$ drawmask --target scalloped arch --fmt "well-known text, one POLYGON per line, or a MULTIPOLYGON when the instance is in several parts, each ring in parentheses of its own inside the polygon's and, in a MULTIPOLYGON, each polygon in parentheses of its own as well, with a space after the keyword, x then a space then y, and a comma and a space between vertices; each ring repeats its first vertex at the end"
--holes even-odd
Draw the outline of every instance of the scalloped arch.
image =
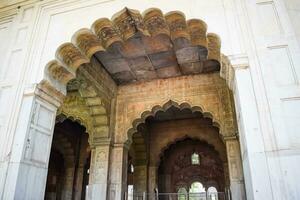
MULTIPOLYGON (((207 26, 205 22, 199 19, 194 19, 186 20, 185 15, 179 11, 172 11, 164 15, 160 9, 156 8, 150 8, 144 11, 143 16, 139 11, 131 9, 125 8, 114 15, 111 20, 104 18, 100 18, 93 23, 91 29, 84 28, 77 31, 72 37, 71 42, 67 42, 59 46, 56 52, 56 58, 46 65, 46 72, 53 79, 64 85, 76 77, 76 72, 79 67, 90 62, 91 57, 98 52, 104 52, 110 47, 114 45, 121 45, 131 38, 140 35, 153 38, 161 36, 167 37, 174 43, 174 48, 180 50, 182 47, 182 42, 178 40, 183 38, 193 46, 197 46, 201 49, 204 65, 209 67, 216 61, 220 67, 221 63, 221 41, 219 36, 214 33, 207 33, 207 26)), ((184 63, 185 58, 180 55, 177 59, 179 63, 184 63)))
POLYGON ((71 121, 79 123, 80 125, 85 127, 86 129, 86 133, 89 133, 89 128, 88 128, 89 126, 86 120, 80 116, 79 117, 77 113, 74 113, 70 111, 67 112, 63 110, 58 110, 57 115, 55 116, 59 117, 61 116, 66 119, 70 119, 71 121))
POLYGON ((206 143, 212 148, 220 155, 222 160, 225 161, 227 160, 226 154, 227 153, 223 151, 226 149, 224 145, 224 149, 219 148, 217 149, 216 150, 216 146, 208 141, 203 139, 204 138, 197 137, 193 137, 186 135, 183 136, 179 138, 175 138, 177 139, 170 141, 160 149, 160 151, 157 160, 155 160, 156 167, 157 165, 158 167, 166 150, 170 148, 173 145, 177 143, 185 140, 186 139, 191 139, 199 141, 206 143))
POLYGON ((202 106, 191 106, 191 104, 187 102, 184 102, 180 104, 172 100, 170 100, 165 103, 161 105, 157 105, 153 106, 151 110, 147 110, 141 113, 140 115, 141 117, 136 119, 132 121, 132 126, 127 132, 127 143, 131 143, 133 134, 137 132, 137 128, 140 124, 145 123, 145 121, 149 116, 155 117, 155 116, 158 111, 162 111, 164 112, 168 110, 169 108, 173 106, 181 110, 184 109, 190 109, 193 113, 196 112, 200 112, 202 113, 204 117, 211 119, 212 121, 213 126, 219 129, 220 131, 219 133, 221 140, 223 137, 221 130, 223 129, 220 122, 216 120, 213 116, 214 116, 212 112, 204 110, 202 106))
POLYGON ((103 136, 108 136, 108 130, 109 122, 107 114, 106 109, 101 99, 94 90, 90 88, 90 89, 86 90, 86 87, 84 90, 78 93, 69 93, 64 100, 63 105, 58 109, 58 114, 63 114, 69 118, 73 118, 78 121, 85 126, 87 131, 89 134, 89 140, 92 144, 96 137, 103 136))

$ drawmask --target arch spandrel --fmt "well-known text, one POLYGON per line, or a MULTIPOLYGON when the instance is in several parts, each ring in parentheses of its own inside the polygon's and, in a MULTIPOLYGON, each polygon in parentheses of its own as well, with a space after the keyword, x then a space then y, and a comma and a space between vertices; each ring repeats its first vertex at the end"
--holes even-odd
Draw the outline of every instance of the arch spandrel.
POLYGON ((105 105, 101 99, 92 86, 85 85, 85 89, 81 92, 82 88, 75 92, 68 92, 68 94, 65 98, 63 102, 61 107, 59 107, 58 114, 62 114, 69 118, 72 118, 79 122, 86 127, 86 130, 90 136, 89 139, 90 144, 97 143, 98 139, 111 137, 109 135, 109 117, 105 105))
MULTIPOLYGON (((147 105, 142 106, 134 107, 136 108, 131 107, 132 111, 132 115, 127 115, 126 120, 125 130, 129 130, 124 132, 127 133, 123 139, 128 140, 126 139, 131 140, 132 135, 137 131, 138 124, 145 123, 146 118, 150 116, 155 116, 155 114, 159 111, 165 111, 172 106, 174 106, 180 109, 186 108, 186 105, 188 105, 192 112, 198 111, 202 113, 206 117, 212 119, 213 124, 217 127, 222 131, 222 127, 223 127, 219 120, 220 117, 212 111, 207 110, 208 106, 202 107, 198 102, 198 98, 192 98, 188 99, 182 98, 185 100, 181 101, 177 99, 177 101, 169 100, 161 100, 157 102, 145 103, 147 105), (199 105, 196 107, 192 107, 189 105, 199 105), (153 108, 149 110, 145 108, 153 108), (184 102, 180 104, 178 102, 184 102), (192 104, 194 103, 198 103, 199 104, 192 104)), ((213 108, 217 107, 214 105, 215 106, 210 106, 213 108)))
POLYGON ((68 118, 72 118, 76 121, 79 121, 81 125, 82 125, 86 128, 86 132, 90 134, 91 133, 93 133, 93 126, 91 117, 89 112, 89 108, 86 105, 85 101, 80 95, 78 92, 71 92, 73 93, 68 93, 68 94, 65 98, 63 103, 61 107, 60 106, 57 112, 57 115, 61 115, 61 114, 67 117, 68 118))
POLYGON ((207 75, 195 76, 180 77, 163 80, 152 81, 152 82, 121 87, 118 92, 117 109, 116 139, 120 142, 124 142, 128 139, 130 140, 131 135, 135 132, 138 124, 143 123, 148 116, 154 116, 157 111, 164 110, 171 106, 174 106, 180 109, 187 108, 191 109, 193 112, 197 111, 202 112, 204 116, 212 119, 213 125, 219 128, 222 137, 235 135, 237 133, 234 115, 234 109, 231 105, 230 91, 224 79, 220 78, 218 74, 211 74, 207 75))

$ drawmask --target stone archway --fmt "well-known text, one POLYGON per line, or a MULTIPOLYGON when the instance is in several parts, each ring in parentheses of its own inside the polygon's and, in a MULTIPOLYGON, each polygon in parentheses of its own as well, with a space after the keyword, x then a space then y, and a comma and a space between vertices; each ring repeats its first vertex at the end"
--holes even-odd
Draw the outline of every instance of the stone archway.
MULTIPOLYGON (((64 173, 59 176, 61 177, 57 177, 57 179, 61 178, 61 187, 60 196, 58 195, 55 197, 63 199, 68 199, 72 198, 73 183, 74 179, 75 163, 75 153, 71 143, 64 135, 60 135, 56 134, 58 135, 54 135, 52 147, 54 151, 57 151, 62 154, 63 158, 63 163, 59 163, 63 165, 63 169, 61 169, 64 173)), ((51 199, 52 199, 50 195, 50 198, 45 193, 45 199, 51 199)), ((51 163, 51 158, 50 161, 51 163)))
POLYGON ((56 59, 49 62, 45 69, 45 78, 40 84, 40 88, 46 92, 55 92, 54 95, 60 99, 66 94, 65 86, 72 80, 76 78, 88 82, 89 86, 84 89, 80 93, 87 101, 85 102, 92 104, 98 101, 99 108, 90 108, 92 113, 95 129, 93 132, 99 132, 100 138, 108 135, 108 129, 106 125, 110 120, 106 117, 110 115, 111 104, 109 99, 114 97, 116 86, 107 74, 101 67, 104 67, 118 85, 139 81, 152 80, 158 78, 166 78, 183 75, 187 75, 212 72, 221 70, 220 76, 226 79, 229 85, 232 78, 232 70, 227 58, 220 53, 221 41, 218 35, 211 33, 207 33, 207 26, 205 22, 199 19, 186 20, 184 14, 178 11, 173 11, 164 15, 161 10, 154 8, 148 9, 142 14, 135 10, 125 8, 114 15, 111 20, 105 18, 101 18, 95 21, 90 29, 82 29, 77 31, 73 36, 70 42, 65 43, 59 46, 56 52, 56 59), (169 56, 164 53, 170 53, 176 61, 175 67, 169 68, 154 64, 153 60, 151 60, 152 65, 148 70, 140 67, 149 63, 137 61, 142 57, 139 53, 141 44, 147 49, 146 57, 155 59, 163 56, 162 62, 169 56), (117 73, 113 68, 117 68, 123 62, 129 62, 131 65, 122 66, 126 69, 117 69, 117 73), (103 106, 105 110, 99 116, 92 111, 103 110, 103 106), (135 41, 138 37, 142 38, 141 42, 135 41), (94 65, 100 65, 100 69, 95 67, 94 65), (134 77, 125 74, 134 74, 134 77), (103 85, 99 82, 107 82, 103 85), (102 87, 99 91, 99 86, 102 87), (99 77, 95 76, 96 73, 99 77))
POLYGON ((87 130, 82 121, 78 118, 70 116, 71 112, 67 117, 62 113, 57 116, 56 121, 55 129, 52 142, 50 155, 46 189, 44 199, 74 199, 78 200, 84 198, 81 191, 85 191, 86 187, 83 182, 85 169, 84 170, 86 163, 89 170, 89 165, 87 159, 90 154, 90 143, 88 140, 87 130))
MULTIPOLYGON (((158 113, 162 113, 173 107, 179 110, 190 110, 191 113, 201 113, 201 116, 210 124, 211 130, 201 129, 197 128, 193 130, 192 126, 188 128, 188 133, 186 127, 187 123, 184 120, 182 124, 178 121, 175 123, 177 128, 169 130, 172 135, 166 135, 162 138, 153 141, 147 137, 151 142, 142 146, 151 146, 155 149, 150 149, 151 153, 148 163, 148 167, 144 165, 140 166, 136 169, 138 176, 136 177, 139 187, 138 191, 140 192, 142 185, 147 185, 146 180, 147 174, 152 178, 148 180, 148 191, 151 192, 157 186, 157 164, 160 160, 159 159, 163 151, 176 141, 181 140, 188 137, 200 139, 205 141, 214 147, 221 157, 225 171, 226 187, 225 191, 223 184, 222 189, 225 193, 227 189, 231 189, 234 197, 232 198, 243 199, 244 197, 244 187, 242 183, 243 179, 241 160, 239 147, 239 143, 235 134, 231 135, 227 135, 221 132, 221 130, 227 130, 215 121, 214 116, 208 112, 203 112, 200 106, 192 106, 186 102, 180 104, 173 101, 169 101, 162 105, 155 105, 151 110, 142 112, 139 118, 132 121, 132 128, 128 129, 128 137, 127 144, 131 145, 132 137, 134 142, 136 133, 140 131, 139 128, 142 124, 149 123, 149 118, 155 118, 158 113), (200 130, 202 134, 198 134, 200 130), (228 172, 227 166, 229 168, 228 172)), ((227 123, 236 123, 234 117, 231 121, 227 119, 227 123)), ((157 129, 157 131, 162 131, 165 129, 157 129)), ((227 126, 224 122, 222 125, 227 126)), ((226 100, 221 102, 226 103, 226 100)), ((165 132, 159 132, 162 134, 165 132)))
MULTIPOLYGON (((137 11, 125 8, 114 16, 111 21, 105 18, 95 21, 91 29, 82 29, 75 33, 71 43, 65 43, 57 49, 55 60, 49 62, 45 72, 46 76, 41 85, 53 86, 63 94, 64 90, 63 86, 82 73, 86 82, 93 84, 79 92, 86 102, 90 99, 97 100, 99 105, 106 101, 106 116, 116 115, 116 121, 126 119, 120 127, 120 123, 108 124, 111 119, 99 116, 98 120, 91 112, 91 120, 94 124, 89 127, 94 131, 93 135, 99 135, 97 139, 92 138, 92 141, 108 143, 109 140, 113 140, 115 144, 123 144, 126 139, 125 130, 130 127, 131 120, 138 116, 120 116, 118 106, 125 108, 130 105, 120 105, 117 98, 116 107, 116 113, 112 113, 114 104, 110 99, 116 96, 116 86, 102 68, 103 66, 118 86, 125 84, 159 78, 167 78, 182 75, 200 74, 217 71, 221 68, 221 75, 229 83, 230 75, 230 67, 221 66, 224 62, 220 50, 221 40, 216 34, 207 34, 205 21, 195 19, 186 21, 184 14, 180 12, 171 12, 165 15, 158 9, 149 9, 142 15, 137 11), (169 53, 176 61, 172 67, 167 67, 156 64, 146 69, 140 66, 147 66, 147 62, 140 62, 139 52, 143 52, 139 48, 141 44, 148 46, 147 57, 155 59, 166 58, 169 53), (130 66, 124 65, 122 69, 117 69, 121 62, 130 62, 130 66), (119 48, 122 48, 122 54, 125 58, 119 58, 119 48), (136 38, 142 38, 143 42, 136 41, 136 38), (105 133, 114 132, 113 137, 105 133), (163 56, 156 57, 164 50, 163 56), (107 130, 107 125, 112 125, 111 129, 107 130), (83 92, 90 88, 88 94, 83 92), (107 87, 110 83, 114 87, 107 87), (133 52, 127 50, 134 48, 133 52), (151 47, 151 43, 156 44, 151 47), (108 92, 108 88, 113 91, 108 92), (103 120, 108 122, 103 124, 103 120)), ((227 135, 233 135, 237 133, 235 125, 232 120, 227 121, 221 120, 227 116, 233 116, 230 100, 230 90, 223 88, 219 91, 220 101, 228 101, 224 104, 219 102, 219 106, 211 105, 207 106, 201 99, 195 98, 182 99, 174 98, 180 102, 186 102, 191 104, 200 105, 204 112, 213 113, 215 122, 220 126, 221 132, 227 135)), ((223 80, 218 79, 219 75, 214 74, 211 81, 220 85, 223 80)), ((170 96, 157 103, 160 105, 172 98, 170 96)), ((104 151, 105 157, 108 161, 108 147, 104 151)), ((99 154, 103 155, 103 151, 99 149, 99 154)), ((154 104, 145 106, 152 108, 154 104)), ((112 193, 117 190, 112 187, 112 193)), ((92 158, 96 159, 96 153, 92 158)))
MULTIPOLYGON (((224 137, 236 136, 237 132, 234 120, 234 111, 231 101, 231 92, 227 85, 230 81, 230 66, 221 54, 221 40, 216 34, 207 34, 206 24, 202 20, 194 19, 186 21, 184 14, 178 11, 169 13, 165 15, 158 9, 148 9, 143 16, 137 11, 126 8, 109 20, 105 18, 95 21, 91 29, 82 29, 75 33, 70 42, 61 45, 56 51, 56 59, 49 62, 45 69, 45 78, 37 85, 36 97, 33 101, 33 110, 29 118, 35 118, 41 113, 48 117, 47 140, 48 147, 51 143, 53 129, 57 108, 62 105, 59 112, 72 115, 86 124, 90 132, 92 145, 91 181, 94 185, 90 187, 89 198, 94 199, 99 193, 104 194, 103 199, 108 193, 112 199, 120 199, 123 194, 123 170, 126 158, 124 148, 129 140, 127 133, 135 130, 135 124, 131 130, 134 119, 138 119, 145 110, 150 110, 157 105, 163 105, 171 99, 175 102, 182 102, 192 105, 198 105, 198 109, 205 113, 210 112, 224 137), (63 101, 64 97, 72 105, 84 108, 82 112, 69 107, 63 101), (148 51, 142 57, 147 57, 148 61, 140 60, 140 46, 148 51), (75 88, 77 94, 73 98, 70 91, 75 88), (158 91, 150 90, 153 85, 157 87, 158 91), (126 62, 121 69, 116 67, 126 62), (141 95, 137 95, 134 90, 141 92, 141 95), (136 41, 137 37, 144 42, 136 41), (151 98, 145 98, 147 94, 151 98), (106 193, 108 187, 110 191, 106 193)), ((27 155, 29 160, 35 160, 30 157, 31 152, 35 152, 33 145, 28 142, 27 155)), ((42 164, 46 170, 48 161, 43 159, 42 164)), ((39 125, 40 121, 33 119, 34 127, 39 125)))
POLYGON ((188 189, 195 182, 201 182, 205 190, 209 188, 210 186, 214 186, 221 192, 220 196, 224 194, 226 186, 225 179, 226 168, 224 168, 223 164, 224 162, 215 148, 204 141, 203 141, 187 137, 180 140, 175 141, 167 147, 162 153, 160 159, 160 163, 158 169, 158 182, 159 191, 163 193, 177 193, 178 189, 183 187, 188 189), (199 162, 195 164, 192 163, 191 155, 194 153, 199 156, 199 162))

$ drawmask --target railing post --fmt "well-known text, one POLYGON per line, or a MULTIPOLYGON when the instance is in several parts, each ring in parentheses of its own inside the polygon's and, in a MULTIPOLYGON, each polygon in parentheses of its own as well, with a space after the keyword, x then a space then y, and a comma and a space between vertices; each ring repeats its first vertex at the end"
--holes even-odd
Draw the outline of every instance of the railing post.
POLYGON ((143 200, 146 200, 146 192, 143 192, 143 200))

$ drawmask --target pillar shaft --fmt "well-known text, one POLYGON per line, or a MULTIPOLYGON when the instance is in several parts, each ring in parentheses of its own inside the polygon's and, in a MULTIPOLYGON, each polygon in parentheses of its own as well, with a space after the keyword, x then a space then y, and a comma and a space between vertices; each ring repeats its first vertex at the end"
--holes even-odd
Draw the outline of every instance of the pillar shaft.
POLYGON ((134 184, 134 192, 136 193, 140 193, 147 192, 147 165, 142 165, 140 166, 135 166, 134 169, 134 180, 133 178, 134 184))
POLYGON ((48 165, 55 122, 56 112, 59 103, 51 97, 37 89, 36 91, 24 96, 21 107, 16 129, 14 133, 14 139, 4 185, 1 198, 0 199, 4 199, 8 200, 13 199, 30 199, 35 200, 44 199, 45 188, 47 179, 48 165), (36 95, 37 92, 40 95, 36 95))
POLYGON ((65 178, 63 188, 62 195, 63 199, 72 199, 73 187, 74 177, 74 173, 75 169, 74 166, 69 166, 71 167, 67 167, 65 173, 65 178))
POLYGON ((261 125, 259 120, 259 116, 257 104, 257 100, 254 93, 252 79, 251 74, 249 68, 235 68, 235 87, 234 96, 236 109, 240 140, 241 147, 243 168, 245 176, 245 182, 247 197, 247 199, 273 199, 272 190, 270 179, 270 174, 268 166, 266 153, 265 148, 263 133, 261 129, 261 125))
POLYGON ((149 166, 148 171, 148 189, 149 193, 153 193, 155 188, 159 187, 158 186, 157 183, 158 185, 157 174, 157 167, 155 166, 149 166))
POLYGON ((87 194, 87 199, 91 200, 100 199, 106 199, 107 197, 107 189, 108 183, 107 185, 108 177, 109 161, 110 149, 110 145, 106 144, 108 145, 102 145, 93 147, 91 153, 91 162, 89 178, 89 182, 87 194))
POLYGON ((230 183, 230 187, 232 198, 234 200, 245 200, 246 198, 245 193, 244 182, 242 165, 241 160, 239 143, 237 139, 230 139, 226 141, 227 157, 228 161, 229 175, 230 183))
POLYGON ((125 192, 127 191, 127 172, 128 152, 128 147, 127 147, 122 144, 115 144, 113 148, 112 149, 111 157, 110 170, 110 180, 109 195, 109 199, 112 200, 123 200, 125 196, 125 192))

